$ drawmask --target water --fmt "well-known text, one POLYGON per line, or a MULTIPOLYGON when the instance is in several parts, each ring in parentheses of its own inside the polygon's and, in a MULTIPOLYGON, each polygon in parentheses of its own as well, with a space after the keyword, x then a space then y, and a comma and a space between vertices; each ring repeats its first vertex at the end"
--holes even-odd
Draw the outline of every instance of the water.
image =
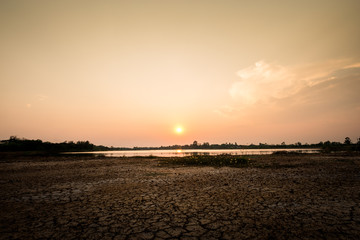
POLYGON ((130 157, 145 156, 168 157, 180 157, 192 155, 217 155, 221 154, 244 155, 264 155, 271 154, 278 151, 282 151, 304 153, 316 153, 320 152, 320 149, 190 149, 182 150, 139 150, 117 151, 102 151, 88 152, 84 152, 78 153, 80 152, 66 153, 67 154, 89 154, 102 155, 110 157, 130 157))

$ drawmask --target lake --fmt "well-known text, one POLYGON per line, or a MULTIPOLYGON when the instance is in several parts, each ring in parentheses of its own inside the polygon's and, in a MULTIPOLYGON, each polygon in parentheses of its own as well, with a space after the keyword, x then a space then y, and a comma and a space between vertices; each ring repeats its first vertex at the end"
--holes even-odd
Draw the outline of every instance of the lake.
POLYGON ((178 150, 137 150, 115 151, 106 151, 84 152, 77 152, 65 153, 68 154, 89 154, 102 155, 110 157, 128 157, 145 156, 168 157, 180 157, 192 155, 217 155, 221 154, 244 155, 264 155, 271 154, 278 151, 282 151, 304 153, 319 153, 321 149, 184 149, 178 150))

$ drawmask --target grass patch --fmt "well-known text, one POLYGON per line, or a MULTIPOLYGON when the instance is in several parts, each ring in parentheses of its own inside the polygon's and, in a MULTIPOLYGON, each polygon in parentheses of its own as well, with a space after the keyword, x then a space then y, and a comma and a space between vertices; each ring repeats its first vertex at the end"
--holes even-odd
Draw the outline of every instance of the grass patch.
POLYGON ((249 159, 243 156, 234 155, 226 154, 221 154, 219 155, 197 155, 189 156, 174 158, 169 158, 161 159, 159 162, 160 165, 171 165, 192 166, 201 166, 224 167, 243 167, 248 166, 249 162, 249 159))

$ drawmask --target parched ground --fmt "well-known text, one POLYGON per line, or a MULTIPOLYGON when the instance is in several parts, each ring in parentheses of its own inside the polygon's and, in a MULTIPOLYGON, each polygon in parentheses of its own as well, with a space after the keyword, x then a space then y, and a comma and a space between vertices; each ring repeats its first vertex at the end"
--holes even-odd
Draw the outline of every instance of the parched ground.
POLYGON ((360 156, 322 155, 284 155, 252 156, 250 167, 238 168, 187 167, 159 164, 162 159, 150 158, 93 158, 45 157, 17 159, 3 159, 0 163, 0 184, 1 188, 0 203, 0 239, 205 239, 359 239, 360 233, 360 156))

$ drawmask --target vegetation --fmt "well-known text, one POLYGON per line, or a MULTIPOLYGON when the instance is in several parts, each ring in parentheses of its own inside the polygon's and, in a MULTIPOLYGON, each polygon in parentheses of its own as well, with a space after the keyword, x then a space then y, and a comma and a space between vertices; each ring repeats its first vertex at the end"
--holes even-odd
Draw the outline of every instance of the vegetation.
POLYGON ((31 151, 35 151, 44 152, 42 151, 51 152, 69 152, 92 151, 103 151, 110 149, 107 147, 101 146, 97 146, 92 144, 88 141, 81 141, 75 142, 71 141, 67 142, 57 143, 44 142, 40 140, 33 140, 21 139, 14 136, 11 136, 9 140, 2 140, 0 146, 0 151, 31 151))
POLYGON ((222 154, 218 155, 195 155, 183 157, 171 158, 166 158, 162 159, 159 161, 160 165, 166 165, 173 164, 171 165, 192 166, 203 166, 222 167, 226 166, 231 167, 243 167, 248 166, 249 162, 249 159, 243 156, 226 154, 222 154))
POLYGON ((185 145, 178 145, 155 147, 135 147, 131 148, 98 146, 93 144, 88 141, 77 141, 79 142, 68 141, 57 143, 44 142, 41 140, 32 140, 22 139, 12 136, 7 140, 0 141, 0 151, 4 152, 19 151, 29 151, 52 152, 73 152, 96 151, 123 150, 162 150, 185 149, 289 149, 312 148, 316 148, 323 149, 324 152, 345 151, 360 151, 360 137, 355 144, 349 137, 345 137, 344 143, 327 141, 325 142, 320 142, 316 144, 303 144, 299 142, 292 144, 285 144, 285 142, 278 144, 259 143, 258 145, 253 144, 247 145, 239 145, 236 143, 211 144, 207 142, 201 143, 195 141, 191 144, 185 145))
POLYGON ((356 151, 359 152, 360 150, 360 138, 357 139, 357 143, 352 143, 351 139, 348 137, 346 137, 344 143, 332 142, 328 141, 324 143, 323 142, 322 148, 324 152, 335 152, 339 151, 352 152, 356 151))

